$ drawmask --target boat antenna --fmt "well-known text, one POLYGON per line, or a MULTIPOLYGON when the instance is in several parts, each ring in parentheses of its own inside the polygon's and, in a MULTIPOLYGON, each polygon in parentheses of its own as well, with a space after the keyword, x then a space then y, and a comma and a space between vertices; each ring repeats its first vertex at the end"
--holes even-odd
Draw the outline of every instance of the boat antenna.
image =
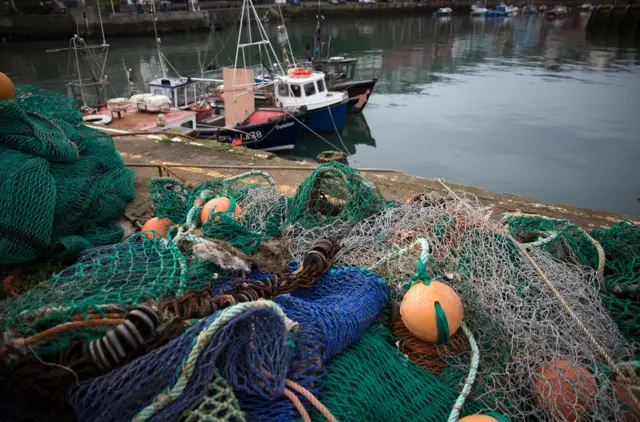
POLYGON ((101 5, 97 4, 97 8, 99 17, 100 24, 102 36, 102 44, 103 46, 106 45, 106 41, 101 14, 100 6, 101 5))

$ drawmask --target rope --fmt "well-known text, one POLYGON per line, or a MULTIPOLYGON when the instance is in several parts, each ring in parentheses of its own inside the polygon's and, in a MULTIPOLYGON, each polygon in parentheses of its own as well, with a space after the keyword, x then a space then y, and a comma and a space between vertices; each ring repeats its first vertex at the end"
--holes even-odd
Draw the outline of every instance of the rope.
MULTIPOLYGON (((98 319, 72 322, 61 324, 29 337, 25 338, 18 338, 10 341, 10 345, 16 347, 20 347, 42 342, 50 338, 69 331, 87 328, 92 328, 116 326, 125 322, 125 320, 121 318, 115 319, 98 319)), ((0 350, 0 358, 5 356, 9 351, 9 347, 6 347, 0 350)))
POLYGON ((299 399, 298 400, 297 396, 290 390, 286 388, 284 390, 284 395, 292 402, 294 406, 301 416, 304 422, 311 422, 311 418, 299 399))
POLYGON ((273 310, 283 320, 288 331, 293 331, 297 330, 297 323, 289 319, 275 302, 261 300, 261 301, 241 303, 231 307, 227 308, 220 312, 213 322, 202 330, 196 338, 194 345, 189 354, 183 361, 181 366, 178 370, 179 375, 175 384, 173 387, 162 388, 163 391, 154 398, 151 403, 134 416, 132 422, 140 422, 148 420, 158 411, 172 403, 183 393, 191 378, 197 362, 202 352, 210 343, 215 333, 219 331, 222 327, 241 314, 253 308, 264 308, 273 310))
POLYGON ((286 378, 285 383, 286 385, 300 394, 306 398, 329 422, 337 422, 336 418, 332 415, 330 411, 309 391, 302 386, 286 378))
POLYGON ((462 389, 453 407, 447 422, 456 422, 464 405, 466 399, 471 391, 474 382, 476 377, 479 364, 479 350, 473 334, 463 321, 461 327, 465 335, 467 336, 472 353, 469 373, 462 389))
POLYGON ((345 153, 348 157, 350 154, 348 153, 348 149, 345 144, 341 136, 334 119, 332 113, 331 107, 329 105, 328 109, 333 125, 339 140, 344 148, 345 153))
POLYGON ((339 151, 344 152, 347 156, 348 154, 349 156, 348 151, 343 151, 338 147, 334 145, 326 139, 316 132, 314 131, 310 128, 304 123, 291 113, 287 111, 288 114, 293 117, 294 121, 295 120, 304 127, 316 136, 325 142, 332 147, 339 151))
MULTIPOLYGON (((516 247, 529 262, 547 286, 561 303, 567 313, 574 321, 583 332, 602 357, 614 371, 618 377, 617 381, 628 386, 633 387, 628 389, 630 398, 634 405, 640 408, 640 402, 634 393, 637 386, 640 386, 640 380, 633 369, 629 368, 625 368, 627 373, 619 367, 623 365, 618 365, 579 318, 575 313, 571 307, 565 300, 560 293, 550 281, 542 269, 537 264, 522 245, 507 231, 506 236, 511 239, 516 247)), ((444 187, 448 190, 450 194, 460 201, 462 201, 441 179, 435 179, 444 187)))

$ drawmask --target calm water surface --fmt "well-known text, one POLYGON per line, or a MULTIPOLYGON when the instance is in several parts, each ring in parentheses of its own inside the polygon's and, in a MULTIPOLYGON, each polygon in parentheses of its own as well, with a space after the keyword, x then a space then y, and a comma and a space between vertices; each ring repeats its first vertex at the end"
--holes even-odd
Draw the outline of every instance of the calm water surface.
MULTIPOLYGON (((358 75, 363 78, 378 77, 379 82, 363 115, 350 117, 340 140, 336 134, 325 135, 326 141, 351 153, 350 163, 360 166, 391 167, 422 176, 480 186, 493 191, 516 193, 548 202, 603 209, 635 215, 640 214, 640 49, 627 40, 587 41, 584 31, 585 18, 575 17, 559 23, 533 18, 487 20, 462 17, 445 20, 427 17, 395 19, 333 21, 325 23, 325 34, 331 35, 333 55, 347 54, 359 58, 358 75)), ((0 46, 0 70, 11 73, 17 83, 30 83, 61 92, 68 66, 67 53, 45 54, 46 49, 64 46, 62 41, 0 46)), ((161 73, 152 37, 108 38, 111 47, 106 65, 111 96, 128 95, 124 66, 133 69, 132 76, 139 90, 151 79, 161 73)), ((228 29, 209 40, 207 33, 163 36, 163 52, 181 75, 197 75, 199 68, 197 50, 203 63, 232 64, 237 33, 228 29)), ((287 24, 292 45, 301 57, 314 32, 313 22, 287 24)), ((306 136, 293 154, 298 157, 311 157, 332 147, 320 139, 306 136)), ((266 27, 275 41, 275 24, 266 27)))

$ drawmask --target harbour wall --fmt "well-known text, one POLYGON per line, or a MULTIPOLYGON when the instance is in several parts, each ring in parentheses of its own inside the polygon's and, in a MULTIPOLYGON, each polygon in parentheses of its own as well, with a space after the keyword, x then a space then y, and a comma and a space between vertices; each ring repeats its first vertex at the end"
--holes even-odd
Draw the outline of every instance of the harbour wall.
MULTIPOLYGON (((136 13, 135 8, 117 8, 114 14, 110 6, 103 6, 100 14, 95 6, 78 9, 72 9, 65 13, 45 15, 0 15, 0 41, 67 39, 78 33, 86 38, 101 38, 101 19, 106 37, 146 34, 154 32, 153 23, 154 15, 147 13, 136 13)), ((356 2, 334 5, 325 3, 321 3, 321 14, 328 18, 340 18, 425 15, 432 13, 441 7, 452 7, 454 14, 468 15, 471 6, 477 0, 456 0, 429 3, 415 2, 392 2, 364 3, 356 2)), ((233 25, 239 18, 241 13, 240 2, 200 1, 201 11, 172 10, 155 14, 156 28, 159 33, 207 30, 214 24, 233 25)), ((255 6, 260 17, 267 12, 271 19, 278 19, 281 10, 285 20, 314 20, 319 11, 317 2, 311 1, 295 5, 287 5, 264 4, 255 6)), ((569 7, 579 7, 584 0, 570 0, 562 2, 569 7)), ((487 2, 488 7, 496 6, 502 1, 492 0, 487 2)), ((615 0, 603 0, 599 3, 606 5, 612 4, 615 0)), ((179 8, 183 5, 172 5, 179 8)))

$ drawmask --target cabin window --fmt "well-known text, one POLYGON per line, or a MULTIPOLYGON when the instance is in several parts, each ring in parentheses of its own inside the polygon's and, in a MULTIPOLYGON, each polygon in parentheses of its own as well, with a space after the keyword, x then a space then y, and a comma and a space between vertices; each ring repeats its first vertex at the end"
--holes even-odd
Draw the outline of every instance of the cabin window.
POLYGON ((325 87, 324 80, 321 79, 317 81, 318 91, 320 93, 325 91, 325 87))
POLYGON ((297 85, 293 84, 295 85, 290 85, 290 88, 292 93, 294 97, 301 97, 301 89, 300 85, 297 85))
POLYGON ((177 107, 183 107, 187 105, 186 100, 186 88, 176 88, 175 92, 177 100, 177 107))
POLYGON ((355 79, 355 65, 349 65, 347 69, 347 77, 352 80, 355 79))
POLYGON ((289 96, 288 87, 288 85, 286 84, 278 84, 278 95, 281 97, 285 97, 289 96))
POLYGON ((307 96, 311 96, 316 94, 316 88, 314 83, 312 82, 305 84, 304 87, 305 95, 307 96))

